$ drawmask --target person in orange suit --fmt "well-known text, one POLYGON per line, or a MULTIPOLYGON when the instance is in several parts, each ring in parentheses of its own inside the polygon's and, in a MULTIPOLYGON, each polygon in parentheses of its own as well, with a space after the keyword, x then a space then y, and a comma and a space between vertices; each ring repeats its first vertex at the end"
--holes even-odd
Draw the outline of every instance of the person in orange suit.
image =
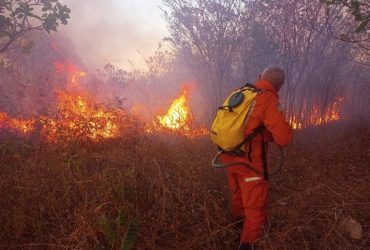
POLYGON ((268 151, 267 146, 268 142, 272 141, 280 146, 284 146, 290 143, 292 139, 292 129, 285 119, 285 115, 279 102, 278 92, 283 85, 285 80, 285 73, 281 68, 270 66, 263 71, 255 85, 261 91, 255 98, 255 103, 251 108, 249 118, 246 123, 245 136, 251 134, 254 129, 261 125, 265 127, 262 133, 257 134, 251 141, 244 144, 244 155, 240 156, 225 154, 221 155, 221 160, 226 164, 236 162, 245 162, 258 169, 261 174, 258 174, 243 165, 237 165, 228 167, 227 172, 230 189, 232 194, 231 201, 231 212, 234 219, 239 220, 244 220, 240 238, 239 250, 253 249, 256 242, 262 237, 263 231, 263 227, 267 218, 267 207, 268 185, 267 178, 263 175, 264 171, 263 163, 267 156, 263 157, 263 153, 268 151))

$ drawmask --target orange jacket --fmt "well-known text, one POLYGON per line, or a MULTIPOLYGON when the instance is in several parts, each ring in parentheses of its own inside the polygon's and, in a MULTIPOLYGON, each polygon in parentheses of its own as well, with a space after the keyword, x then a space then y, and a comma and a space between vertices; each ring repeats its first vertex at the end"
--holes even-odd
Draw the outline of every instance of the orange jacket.
MULTIPOLYGON (((268 81, 260 80, 255 84, 257 88, 262 90, 264 90, 255 97, 255 104, 252 108, 250 117, 246 125, 245 136, 249 135, 255 128, 261 125, 265 125, 264 136, 264 142, 272 141, 278 145, 283 146, 289 144, 292 139, 292 130, 290 125, 286 122, 284 113, 279 103, 279 97, 277 92, 273 86, 268 81)), ((240 157, 229 155, 222 155, 222 159, 225 163, 240 162, 248 162, 255 167, 262 168, 262 138, 259 133, 251 142, 244 145, 245 156, 240 157)), ((239 170, 243 172, 248 171, 245 167, 241 166, 229 167, 229 169, 239 170)), ((268 151, 266 147, 266 152, 268 151)))

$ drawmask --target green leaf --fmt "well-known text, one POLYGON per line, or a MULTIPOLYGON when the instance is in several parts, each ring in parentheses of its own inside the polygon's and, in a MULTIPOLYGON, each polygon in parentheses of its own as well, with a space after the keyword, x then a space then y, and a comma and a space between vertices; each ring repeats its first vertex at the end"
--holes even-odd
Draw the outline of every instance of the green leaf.
POLYGON ((117 236, 109 219, 104 215, 98 219, 97 223, 100 229, 103 233, 104 234, 106 239, 112 248, 115 243, 117 238, 117 236))
POLYGON ((136 240, 136 239, 138 232, 139 226, 138 228, 138 223, 135 219, 131 221, 130 221, 126 235, 123 237, 122 241, 121 250, 130 250, 134 247, 136 240))

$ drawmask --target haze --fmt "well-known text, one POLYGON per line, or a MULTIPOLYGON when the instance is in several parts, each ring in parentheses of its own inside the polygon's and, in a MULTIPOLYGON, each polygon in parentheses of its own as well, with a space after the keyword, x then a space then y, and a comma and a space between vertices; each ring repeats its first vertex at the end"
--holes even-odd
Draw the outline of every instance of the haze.
POLYGON ((69 6, 72 12, 68 25, 61 28, 59 35, 65 36, 71 41, 74 46, 75 52, 81 59, 87 68, 100 68, 107 63, 112 63, 120 67, 129 69, 136 68, 145 68, 145 63, 143 57, 148 57, 155 51, 160 41, 166 34, 165 22, 161 17, 161 12, 159 6, 162 0, 137 0, 133 1, 125 0, 82 0, 78 1, 68 0, 62 1, 69 6))

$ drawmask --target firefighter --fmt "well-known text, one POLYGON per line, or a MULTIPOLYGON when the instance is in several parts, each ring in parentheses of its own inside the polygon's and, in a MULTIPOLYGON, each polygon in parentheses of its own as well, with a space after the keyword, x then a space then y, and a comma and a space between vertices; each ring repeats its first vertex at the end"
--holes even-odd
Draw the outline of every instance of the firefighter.
MULTIPOLYGON (((224 163, 241 162, 246 162, 260 170, 262 174, 264 170, 263 163, 266 158, 262 153, 267 151, 268 141, 273 142, 280 146, 284 146, 290 143, 292 139, 292 129, 285 119, 285 115, 279 102, 278 92, 283 85, 285 80, 285 74, 282 69, 274 66, 269 66, 263 71, 255 85, 259 89, 263 91, 255 97, 255 104, 250 111, 250 116, 247 122, 244 136, 248 136, 254 129, 261 125, 265 127, 263 133, 256 135, 251 141, 244 144, 244 152, 246 152, 243 156, 239 156, 227 154, 221 155, 221 159, 224 163)), ((236 220, 243 220, 243 227, 241 232, 239 250, 254 249, 253 245, 262 237, 263 231, 263 227, 267 218, 267 206, 268 184, 267 180, 263 175, 259 175, 242 165, 237 165, 227 168, 228 180, 232 196, 231 199, 231 209, 232 217, 236 220)))

